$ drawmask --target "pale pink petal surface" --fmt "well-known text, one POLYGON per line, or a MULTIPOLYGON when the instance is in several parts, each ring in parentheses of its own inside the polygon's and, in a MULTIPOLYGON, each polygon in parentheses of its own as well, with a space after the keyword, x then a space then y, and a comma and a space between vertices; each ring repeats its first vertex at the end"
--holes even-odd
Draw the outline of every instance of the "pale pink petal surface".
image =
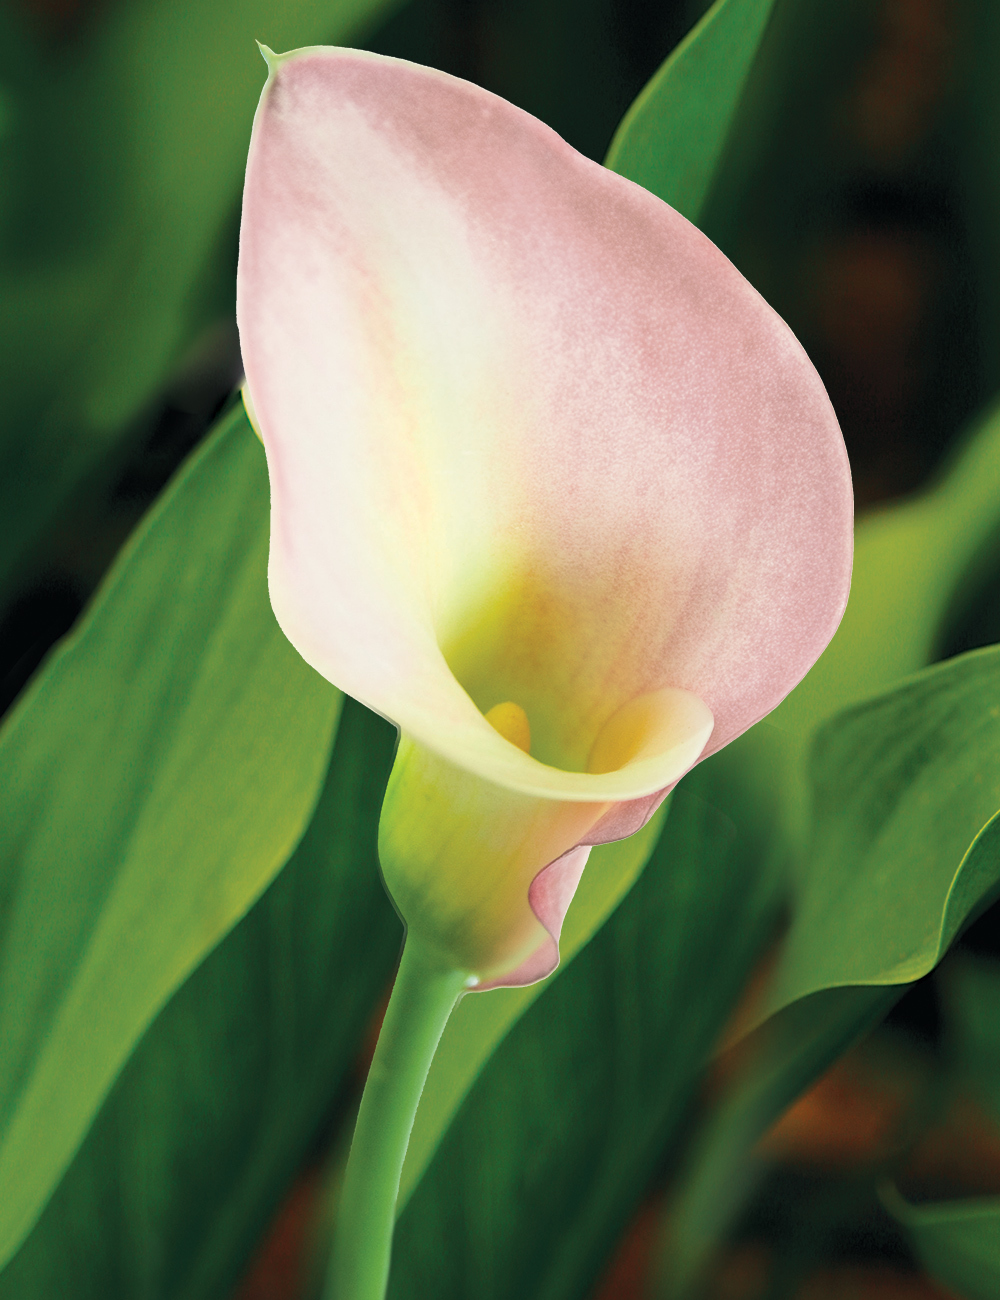
POLYGON ((531 909, 548 936, 517 968, 491 981, 484 981, 479 987, 482 992, 497 987, 517 987, 537 982, 552 973, 559 963, 559 940, 565 915, 577 889, 590 853, 590 847, 581 845, 570 850, 543 868, 533 880, 528 890, 528 901, 531 909))
POLYGON ((246 182, 238 290, 241 346, 272 481, 271 598, 281 627, 312 666, 446 760, 513 792, 594 805, 599 820, 574 842, 596 842, 633 831, 683 772, 767 714, 810 668, 836 628, 846 603, 851 563, 852 497, 844 443, 822 384, 790 330, 702 233, 649 193, 580 156, 540 122, 479 88, 428 69, 355 51, 317 48, 277 60, 256 119, 246 182), (608 772, 590 760, 607 720, 646 695, 664 735, 608 772), (530 756, 496 734, 482 715, 504 699, 519 703, 531 720, 530 756))

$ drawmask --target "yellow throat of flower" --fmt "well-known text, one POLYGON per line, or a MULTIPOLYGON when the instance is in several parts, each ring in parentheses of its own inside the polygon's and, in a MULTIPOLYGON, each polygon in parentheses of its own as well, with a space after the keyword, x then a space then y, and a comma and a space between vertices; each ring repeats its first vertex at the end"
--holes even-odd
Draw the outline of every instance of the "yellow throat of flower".
POLYGON ((522 751, 530 754, 531 744, 530 724, 525 709, 512 701, 496 704, 484 714, 487 722, 505 739, 522 751))

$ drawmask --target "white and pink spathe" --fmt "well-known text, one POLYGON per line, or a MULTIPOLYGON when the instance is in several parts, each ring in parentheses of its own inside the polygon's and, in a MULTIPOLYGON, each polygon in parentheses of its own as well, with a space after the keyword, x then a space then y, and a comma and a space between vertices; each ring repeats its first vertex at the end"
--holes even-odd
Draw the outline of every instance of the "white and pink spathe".
MULTIPOLYGON (((484 985, 538 979, 558 962, 557 936, 590 844, 627 836, 643 823, 684 772, 770 712, 807 672, 839 625, 851 579, 853 506, 848 457, 821 379, 790 330, 712 242, 659 198, 580 155, 544 124, 491 93, 437 71, 359 51, 319 47, 268 58, 271 72, 255 121, 244 195, 237 310, 248 387, 267 457, 273 499, 269 577, 272 605, 283 631, 313 668, 400 727, 403 751, 434 755, 440 771, 488 785, 509 820, 509 798, 528 799, 541 861, 493 827, 475 850, 494 854, 495 868, 472 864, 479 907, 489 906, 483 871, 495 870, 499 931, 520 928, 517 942, 498 941, 479 965, 484 985), (482 715, 505 699, 524 707, 532 728, 530 755, 500 736, 482 715)), ((441 908, 460 917, 461 867, 444 865, 441 908)))

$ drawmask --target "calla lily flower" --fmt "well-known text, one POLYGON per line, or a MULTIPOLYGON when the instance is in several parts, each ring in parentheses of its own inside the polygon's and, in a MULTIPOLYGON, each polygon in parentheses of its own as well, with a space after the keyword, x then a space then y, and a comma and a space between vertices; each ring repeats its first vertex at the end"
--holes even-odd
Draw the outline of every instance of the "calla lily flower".
POLYGON ((650 193, 581 156, 542 123, 485 90, 433 70, 350 49, 313 48, 268 58, 270 75, 255 121, 244 197, 237 307, 251 413, 265 446, 271 485, 270 596, 278 622, 303 657, 326 678, 399 726, 400 742, 383 807, 378 844, 385 883, 410 930, 480 987, 531 982, 554 969, 560 925, 592 845, 636 831, 685 772, 767 714, 804 675, 833 635, 847 601, 852 553, 852 493, 844 443, 822 383, 790 330, 705 235, 650 193))

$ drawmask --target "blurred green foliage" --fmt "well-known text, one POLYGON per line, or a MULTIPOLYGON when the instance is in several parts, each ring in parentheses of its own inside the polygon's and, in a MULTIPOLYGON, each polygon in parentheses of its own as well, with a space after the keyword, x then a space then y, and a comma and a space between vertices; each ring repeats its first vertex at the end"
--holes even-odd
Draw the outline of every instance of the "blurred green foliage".
POLYGON ((992 1111, 996 1118, 1000 1120, 1000 965, 996 961, 961 953, 957 961, 950 963, 944 987, 946 1008, 956 1067, 960 1076, 992 1111))
MULTIPOLYGON (((911 1233, 918 1256, 933 1276, 968 1300, 991 1300, 1000 1289, 1000 1197, 965 1196, 951 1200, 905 1200, 894 1186, 882 1188, 884 1204, 911 1233)), ((960 1084, 968 1086, 991 1111, 994 1123, 1000 1124, 1000 963, 963 954, 949 964, 944 982, 947 1025, 954 1057, 952 1064, 960 1084)))
POLYGON ((884 1193, 886 1205, 911 1234, 919 1257, 933 1276, 966 1300, 994 1300, 1000 1288, 1000 1197, 914 1205, 907 1202, 891 1188, 884 1193))
POLYGON ((252 117, 262 82, 254 36, 277 48, 352 38, 389 0, 290 1, 286 4, 148 0, 87 6, 62 40, 39 25, 46 9, 8 0, 0 9, 0 82, 4 108, 0 142, 0 320, 0 388, 5 396, 0 422, 0 514, 5 524, 0 556, 0 600, 5 600, 76 489, 94 489, 114 474, 133 424, 207 326, 232 312, 235 222, 252 117))

